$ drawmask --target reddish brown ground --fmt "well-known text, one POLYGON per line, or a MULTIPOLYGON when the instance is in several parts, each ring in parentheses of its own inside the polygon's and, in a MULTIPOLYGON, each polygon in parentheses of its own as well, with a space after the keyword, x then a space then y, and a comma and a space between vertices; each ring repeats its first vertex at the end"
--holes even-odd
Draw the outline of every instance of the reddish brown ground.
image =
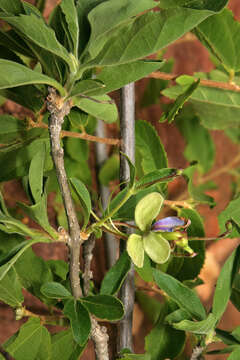
MULTIPOLYGON (((203 302, 207 307, 211 307, 211 302, 213 290, 222 265, 229 254, 238 244, 237 240, 224 239, 208 245, 207 255, 204 267, 202 271, 201 276, 205 283, 197 289, 203 302)), ((186 41, 180 41, 170 47, 166 54, 166 58, 173 57, 176 59, 174 69, 174 73, 181 74, 185 73, 190 74, 197 71, 210 71, 212 67, 208 54, 204 47, 195 39, 186 39, 186 41)), ((154 105, 143 109, 137 108, 137 118, 145 119, 156 125, 168 155, 170 166, 178 167, 182 167, 187 164, 183 156, 184 145, 184 141, 174 124, 169 125, 165 124, 159 124, 158 119, 160 118, 161 110, 159 105, 154 105)), ((218 213, 224 209, 230 198, 230 187, 231 179, 230 175, 224 174, 215 179, 219 189, 210 192, 217 202, 217 206, 211 210, 204 206, 199 209, 204 219, 206 232, 207 236, 213 236, 219 233, 217 218, 218 213)), ((236 153, 237 149, 221 131, 212 131, 212 136, 216 146, 216 160, 212 172, 228 163, 236 153)), ((21 322, 15 322, 12 310, 7 306, 0 304, 0 345, 17 330, 21 322)), ((136 352, 143 352, 144 348, 143 336, 149 331, 150 327, 139 306, 136 305, 134 313, 134 328, 133 328, 135 347, 136 352)), ((65 247, 60 245, 41 245, 35 245, 36 253, 46 259, 66 259, 67 256, 65 247)), ((221 322, 222 329, 230 330, 240 324, 240 315, 230 303, 221 322)), ((19 200, 23 200, 25 196, 18 182, 14 181, 9 183, 5 186, 6 194, 6 199, 9 206, 15 206, 16 196, 19 200)), ((93 267, 97 270, 97 282, 99 282, 104 271, 103 252, 102 246, 98 245, 95 251, 95 259, 93 267)), ((26 293, 26 306, 40 312, 45 312, 39 301, 26 293)), ((21 115, 22 109, 17 105, 7 102, 0 111, 11 113, 17 115, 21 115)), ((184 188, 183 183, 175 182, 170 188, 170 197, 174 198, 180 195, 184 188)), ((236 18, 240 20, 240 4, 239 0, 231 0, 229 6, 233 11, 236 18)), ((147 81, 146 79, 136 83, 136 94, 137 100, 140 100, 147 81)), ((49 218, 54 225, 55 219, 55 214, 51 204, 53 200, 53 196, 49 196, 49 218)), ((82 358, 84 360, 90 360, 94 359, 91 344, 82 358)), ((56 0, 49 0, 45 14, 47 17, 52 7, 56 0)), ((213 360, 222 360, 227 358, 223 355, 219 356, 208 357, 213 360)), ((112 334, 112 339, 116 338, 116 334, 112 334)))

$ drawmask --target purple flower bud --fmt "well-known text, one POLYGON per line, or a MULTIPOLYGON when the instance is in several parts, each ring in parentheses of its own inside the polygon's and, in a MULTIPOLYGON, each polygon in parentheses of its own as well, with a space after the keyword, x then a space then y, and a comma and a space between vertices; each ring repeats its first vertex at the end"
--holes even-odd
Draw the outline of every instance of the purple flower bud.
POLYGON ((155 231, 173 232, 176 228, 186 227, 186 225, 188 222, 187 223, 185 219, 182 219, 178 217, 166 217, 164 218, 159 220, 152 225, 152 230, 155 231))

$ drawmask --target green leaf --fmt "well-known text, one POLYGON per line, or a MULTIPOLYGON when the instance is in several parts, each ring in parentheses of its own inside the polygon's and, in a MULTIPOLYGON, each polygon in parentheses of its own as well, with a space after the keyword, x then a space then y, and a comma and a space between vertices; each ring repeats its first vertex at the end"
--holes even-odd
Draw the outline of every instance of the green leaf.
POLYGON ((95 96, 91 99, 75 97, 73 98, 73 102, 75 106, 76 106, 87 113, 99 119, 103 120, 107 123, 111 123, 116 121, 118 118, 118 111, 116 105, 112 103, 112 101, 110 97, 106 95, 102 95, 100 96, 95 96))
POLYGON ((197 27, 196 32, 199 38, 208 48, 211 52, 221 63, 229 72, 233 71, 235 72, 240 70, 240 51, 238 46, 240 39, 240 25, 238 21, 234 19, 232 12, 226 9, 225 8, 222 12, 216 15, 212 16, 207 19, 197 27))
POLYGON ((21 283, 20 283, 16 272, 12 267, 0 282, 0 300, 9 305, 13 307, 21 306, 21 305, 24 300, 24 298, 22 292, 22 288, 21 283))
POLYGON ((165 323, 165 318, 168 313, 171 309, 169 309, 169 304, 165 303, 161 310, 159 317, 157 322, 149 334, 145 337, 145 349, 147 353, 151 355, 151 360, 164 360, 168 358, 173 359, 177 357, 182 351, 184 347, 186 336, 184 332, 173 329, 173 328, 165 323))
POLYGON ((92 206, 91 205, 91 200, 90 195, 86 187, 79 179, 75 178, 70 178, 71 183, 73 186, 80 200, 81 205, 83 210, 84 216, 84 221, 83 228, 85 228, 87 226, 89 219, 92 206))
MULTIPOLYGON (((2 95, 3 96, 7 99, 11 100, 33 111, 34 112, 38 112, 41 108, 43 105, 44 100, 43 93, 42 93, 33 85, 27 85, 25 86, 21 86, 8 89, 4 89, 0 90, 0 96, 2 95)), ((17 135, 20 137, 25 138, 25 134, 28 129, 25 129, 25 133, 23 132, 17 135)), ((33 129, 36 131, 37 129, 38 128, 33 129)))
POLYGON ((238 360, 240 356, 240 347, 237 348, 232 352, 228 358, 228 360, 238 360))
POLYGON ((151 185, 157 183, 172 181, 174 178, 180 174, 180 171, 176 169, 172 168, 164 168, 162 169, 156 170, 146 174, 140 180, 136 182, 135 187, 137 189, 143 189, 143 188, 151 185))
POLYGON ((206 313, 204 308, 195 292, 184 285, 176 279, 171 276, 160 271, 155 269, 153 272, 154 278, 158 286, 170 296, 178 305, 181 309, 185 310, 190 314, 197 320, 202 320, 206 319, 206 313))
POLYGON ((0 115, 0 141, 2 144, 6 144, 11 142, 15 140, 16 138, 24 136, 25 132, 27 131, 26 126, 24 122, 10 115, 4 114, 5 115, 0 115))
POLYGON ((21 1, 19 0, 10 1, 6 0, 0 0, 0 8, 6 12, 6 13, 10 13, 16 15, 21 14, 23 10, 21 1))
POLYGON ((213 198, 202 191, 202 186, 194 186, 193 180, 194 174, 196 170, 197 165, 196 165, 188 167, 184 170, 183 174, 186 176, 188 184, 188 190, 189 194, 194 201, 201 204, 201 203, 209 205, 210 207, 214 207, 216 204, 213 198))
POLYGON ((58 234, 54 228, 49 224, 47 209, 47 194, 45 189, 45 192, 39 201, 35 204, 31 206, 18 202, 19 207, 21 207, 25 213, 43 228, 47 233, 51 235, 53 239, 57 239, 58 238, 58 234))
POLYGON ((72 355, 76 352, 77 356, 79 357, 84 349, 86 345, 80 346, 74 341, 72 333, 70 329, 67 330, 64 330, 52 336, 52 355, 51 360, 60 360, 58 359, 65 360, 73 360, 70 355, 72 355))
POLYGON ((136 224, 140 229, 143 232, 150 229, 153 221, 158 215, 162 206, 163 202, 163 198, 160 193, 154 192, 152 192, 140 200, 137 205, 135 211, 135 222, 136 224))
POLYGON ((122 355, 124 356, 119 359, 126 360, 151 360, 151 358, 149 354, 135 354, 127 353, 122 355))
POLYGON ((199 79, 196 81, 193 80, 193 83, 187 87, 187 89, 181 94, 177 97, 173 105, 170 106, 170 110, 163 114, 160 119, 161 120, 158 121, 163 122, 166 120, 170 123, 174 120, 179 111, 183 106, 185 102, 187 102, 190 97, 199 85, 200 81, 200 79, 199 79))
POLYGON ((220 320, 226 308, 231 295, 233 282, 235 277, 239 270, 239 257, 240 247, 238 247, 229 257, 222 268, 220 274, 218 278, 213 301, 212 311, 218 322, 220 320))
POLYGON ((121 2, 104 2, 96 7, 89 13, 88 17, 91 27, 91 36, 89 41, 88 50, 92 58, 96 56, 103 47, 115 29, 131 20, 132 17, 146 10, 148 10, 156 6, 156 3, 152 0, 139 0, 137 4, 134 0, 121 0, 121 2))
POLYGON ((137 302, 140 306, 144 313, 145 314, 146 314, 148 318, 151 322, 153 324, 155 324, 157 321, 164 305, 163 303, 153 297, 146 294, 145 292, 137 291, 136 294, 136 298, 137 302))
POLYGON ((144 249, 145 251, 152 260, 158 264, 162 264, 168 261, 169 257, 170 257, 171 249, 168 241, 163 237, 162 237, 160 233, 148 232, 150 233, 144 236, 143 237, 143 243, 144 249))
POLYGON ((232 331, 231 335, 240 343, 240 326, 238 326, 232 331))
POLYGON ((64 299, 72 297, 71 293, 62 285, 60 283, 54 282, 46 282, 48 283, 44 283, 41 288, 41 292, 42 292, 44 296, 51 298, 62 299, 64 299))
POLYGON ((67 276, 67 275, 69 272, 69 264, 62 260, 47 260, 46 262, 47 264, 50 268, 53 274, 55 275, 62 280, 66 280, 67 276))
MULTIPOLYGON (((176 277, 181 281, 195 279, 199 275, 200 271, 203 266, 205 258, 205 242, 200 240, 195 240, 193 241, 189 241, 189 245, 194 251, 197 255, 193 258, 185 258, 182 263, 180 269, 177 270, 176 277)), ((178 215, 181 217, 191 220, 191 223, 187 230, 188 237, 205 237, 204 226, 202 219, 196 210, 190 209, 181 209, 178 215)), ((178 261, 178 259, 176 258, 171 261, 178 261)), ((168 267, 168 272, 170 269, 168 267)))
POLYGON ((188 320, 183 320, 178 323, 173 323, 172 326, 177 329, 180 330, 190 332, 196 334, 207 335, 211 332, 213 331, 217 321, 215 317, 211 312, 206 319, 201 321, 196 322, 188 320))
POLYGON ((49 77, 32 70, 23 65, 4 59, 0 59, 1 74, 0 75, 0 89, 12 88, 13 87, 26 85, 33 84, 46 84, 51 86, 55 88, 59 91, 61 95, 65 96, 65 90, 60 83, 49 77))
POLYGON ((98 176, 99 176, 99 180, 102 185, 108 186, 110 181, 117 180, 119 176, 119 166, 120 162, 119 155, 115 154, 114 154, 108 158, 101 167, 98 176))
POLYGON ((129 24, 123 27, 120 27, 118 31, 114 32, 109 38, 102 50, 95 59, 90 62, 86 66, 103 65, 107 65, 122 64, 133 61, 147 56, 165 47, 183 35, 204 20, 209 16, 214 14, 214 11, 204 10, 195 10, 184 8, 178 8, 176 9, 165 10, 158 12, 148 12, 136 18, 129 24), (168 31, 164 31, 167 27, 168 31), (120 37, 122 41, 118 41, 120 37))
POLYGON ((124 251, 118 260, 106 274, 101 284, 100 293, 102 295, 113 295, 117 294, 117 293, 121 287, 130 269, 131 265, 131 261, 126 251, 124 251))
POLYGON ((103 92, 101 90, 105 87, 104 83, 101 81, 91 80, 87 79, 89 80, 82 80, 76 83, 75 84, 71 92, 70 96, 75 96, 88 95, 92 95, 96 93, 96 95, 100 94, 103 92))
POLYGON ((81 303, 83 302, 72 300, 68 300, 64 307, 64 315, 69 318, 73 335, 74 340, 80 345, 82 346, 85 344, 89 337, 91 329, 91 322, 89 313, 85 306, 81 303))
POLYGON ((68 26, 68 30, 70 34, 73 46, 73 53, 76 58, 78 58, 78 49, 79 35, 78 16, 76 8, 74 2, 74 0, 62 0, 60 4, 60 6, 65 16, 66 21, 68 26))
POLYGON ((143 241, 142 236, 135 234, 131 234, 128 239, 127 242, 127 250, 128 254, 135 265, 140 268, 143 266, 144 260, 144 254, 143 241))
POLYGON ((136 135, 136 151, 140 153, 141 157, 141 163, 143 170, 144 174, 163 168, 167 168, 167 159, 165 151, 158 135, 154 127, 150 124, 143 120, 138 120, 136 123, 136 129, 135 127, 136 135))
MULTIPOLYGON (((190 314, 185 310, 181 309, 178 309, 174 311, 173 312, 166 316, 165 321, 171 325, 175 323, 178 323, 184 320, 190 320, 191 318, 190 314)), ((204 319, 203 321, 205 321, 204 319)))
POLYGON ((113 296, 109 295, 96 295, 94 296, 90 296, 83 298, 81 298, 81 301, 86 307, 89 311, 91 313, 100 319, 110 321, 115 321, 119 320, 123 317, 124 313, 124 309, 122 304, 120 300, 113 296))
MULTIPOLYGON (((235 126, 239 125, 240 109, 240 94, 236 92, 221 89, 199 86, 194 92, 189 100, 192 105, 193 109, 200 119, 203 126, 209 129, 227 129, 228 127, 235 126)), ((183 91, 185 87, 179 86, 176 86, 163 90, 162 93, 169 98, 174 99, 183 91)), ((215 80, 213 75, 209 73, 209 79, 215 80)))
POLYGON ((184 137, 186 142, 186 146, 184 152, 186 158, 189 162, 198 161, 198 166, 201 172, 204 173, 208 172, 212 167, 214 162, 215 148, 211 135, 208 130, 203 127, 200 123, 198 117, 192 114, 192 108, 186 107, 189 108, 189 112, 183 110, 182 114, 176 119, 176 123, 181 133, 184 137))
POLYGON ((240 310, 240 274, 237 274, 235 277, 232 289, 231 297, 230 299, 232 303, 236 308, 239 312, 240 310))
POLYGON ((135 269, 140 277, 145 281, 148 282, 152 282, 154 281, 153 278, 152 270, 153 268, 151 264, 151 261, 149 257, 145 252, 144 255, 144 260, 143 265, 144 266, 140 267, 135 266, 135 269))
POLYGON ((38 242, 35 240, 31 240, 33 241, 28 241, 28 243, 22 248, 19 251, 13 258, 4 265, 0 267, 0 281, 2 281, 7 274, 13 267, 16 262, 23 254, 27 249, 35 243, 38 242))
POLYGON ((6 351, 17 360, 51 360, 51 342, 50 335, 48 331, 45 327, 40 324, 40 319, 36 318, 30 318, 26 323, 22 325, 18 334, 16 338, 10 345, 6 347, 6 351))
MULTIPOLYGON (((111 92, 120 88, 129 83, 134 82, 161 68, 165 62, 162 61, 144 60, 141 60, 130 63, 113 66, 108 67, 104 67, 100 73, 96 76, 96 80, 98 80, 105 84, 105 87, 98 91, 99 94, 103 94, 111 92)), ((94 90, 92 94, 90 90, 90 95, 94 95, 94 90)))
POLYGON ((221 11, 222 8, 226 5, 228 1, 226 0, 220 0, 216 3, 215 1, 202 0, 201 2, 193 0, 161 0, 161 4, 160 7, 163 8, 169 8, 182 6, 183 7, 201 10, 209 10, 217 12, 221 11))
POLYGON ((39 202, 41 200, 43 189, 43 177, 44 165, 46 153, 46 148, 44 143, 42 143, 42 149, 36 153, 36 154, 32 159, 30 164, 29 173, 29 184, 33 198, 34 198, 35 203, 39 202))
POLYGON ((39 18, 32 14, 30 15, 21 15, 17 17, 0 16, 1 19, 3 19, 19 31, 28 39, 41 48, 53 54, 58 56, 66 62, 69 66, 71 71, 75 71, 75 65, 72 58, 65 48, 59 43, 57 39, 54 31, 48 26, 46 24, 42 18, 39 18))
POLYGON ((232 220, 233 222, 233 231, 227 236, 231 238, 239 237, 240 229, 240 215, 238 209, 240 205, 240 197, 239 197, 231 201, 230 201, 230 202, 224 210, 220 214, 218 218, 219 224, 221 231, 225 231, 225 224, 228 220, 232 220))

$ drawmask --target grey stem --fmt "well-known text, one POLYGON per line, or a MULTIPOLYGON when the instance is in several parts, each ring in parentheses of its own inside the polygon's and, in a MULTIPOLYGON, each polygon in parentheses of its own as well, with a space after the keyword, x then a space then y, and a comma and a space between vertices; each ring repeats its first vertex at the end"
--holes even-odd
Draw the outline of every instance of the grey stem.
MULTIPOLYGON (((120 128, 122 144, 121 147, 121 151, 129 157, 133 164, 135 161, 135 90, 134 83, 130 83, 121 89, 121 107, 120 128)), ((134 280, 134 268, 132 263, 130 271, 120 291, 120 298, 124 305, 125 315, 119 324, 119 345, 118 343, 119 350, 126 348, 133 350, 132 331, 132 320, 135 295, 134 280)), ((124 156, 120 155, 120 184, 129 180, 130 173, 128 164, 124 156)), ((120 246, 120 254, 126 249, 126 242, 121 239, 120 246)))
POLYGON ((204 347, 198 347, 198 346, 194 348, 192 353, 191 358, 190 360, 201 360, 202 358, 202 354, 204 350, 204 347))
MULTIPOLYGON (((107 268, 111 268, 114 264, 116 262, 118 250, 118 243, 114 236, 113 235, 108 233, 104 233, 104 243, 106 252, 107 268)), ((100 167, 107 158, 107 151, 106 144, 96 142, 95 146, 96 150, 96 155, 97 165, 99 169, 100 167)), ((102 204, 104 211, 107 207, 110 194, 109 188, 105 186, 100 184, 100 192, 102 203, 102 204)), ((105 137, 105 125, 102 120, 98 120, 98 125, 96 131, 96 135, 99 137, 105 137)))
POLYGON ((82 242, 80 235, 80 229, 75 209, 70 190, 64 165, 64 152, 62 146, 61 148, 60 136, 62 125, 64 121, 64 116, 70 112, 70 106, 69 102, 63 102, 60 96, 59 96, 54 88, 49 87, 49 94, 47 98, 47 107, 50 113, 49 120, 49 128, 52 158, 55 166, 58 181, 64 205, 68 223, 70 237, 68 243, 70 254, 70 279, 73 296, 76 298, 82 297, 82 290, 81 290, 79 274, 80 270, 79 258, 80 254, 80 249, 82 242))

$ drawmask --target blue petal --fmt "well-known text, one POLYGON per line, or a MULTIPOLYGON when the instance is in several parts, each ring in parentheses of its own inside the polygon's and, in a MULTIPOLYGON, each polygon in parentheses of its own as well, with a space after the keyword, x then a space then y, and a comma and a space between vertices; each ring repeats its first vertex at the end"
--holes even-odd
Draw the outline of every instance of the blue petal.
POLYGON ((154 223, 152 227, 152 230, 155 231, 160 231, 171 232, 177 227, 181 227, 185 225, 186 223, 185 221, 177 217, 168 217, 161 219, 154 223))

